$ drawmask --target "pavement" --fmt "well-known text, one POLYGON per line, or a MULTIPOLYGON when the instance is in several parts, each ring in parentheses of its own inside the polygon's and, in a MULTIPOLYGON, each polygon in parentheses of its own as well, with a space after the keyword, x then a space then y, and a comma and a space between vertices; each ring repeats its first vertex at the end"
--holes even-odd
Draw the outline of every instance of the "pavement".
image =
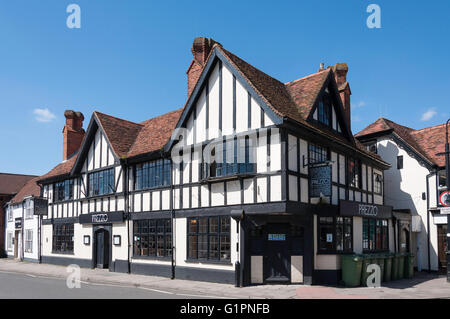
MULTIPOLYGON (((450 285, 444 276, 422 272, 416 273, 413 279, 405 279, 382 283, 382 287, 376 288, 358 287, 354 288, 319 286, 291 285, 258 285, 241 288, 237 288, 229 284, 224 284, 164 278, 162 277, 117 273, 106 270, 80 268, 80 280, 87 290, 91 286, 106 286, 125 289, 121 292, 122 296, 141 298, 209 298, 240 299, 374 299, 412 299, 443 298, 450 299, 450 285), (152 293, 141 294, 142 290, 152 293), (140 290, 139 294, 136 290, 140 290)), ((10 279, 15 278, 20 281, 25 276, 41 280, 27 283, 33 287, 39 284, 46 285, 50 282, 57 279, 61 289, 68 289, 65 283, 68 276, 67 267, 47 264, 40 264, 28 262, 22 262, 10 259, 0 259, 0 298, 5 298, 5 290, 12 291, 10 286, 15 283, 10 279), (43 279, 49 281, 44 283, 43 279)), ((117 298, 111 287, 108 292, 101 290, 94 295, 100 298, 117 298)), ((64 294, 57 294, 55 298, 64 298, 64 294)), ((19 287, 23 286, 28 282, 22 282, 19 287)), ((23 296, 22 298, 35 298, 23 296)), ((69 294, 67 298, 73 298, 69 294)))

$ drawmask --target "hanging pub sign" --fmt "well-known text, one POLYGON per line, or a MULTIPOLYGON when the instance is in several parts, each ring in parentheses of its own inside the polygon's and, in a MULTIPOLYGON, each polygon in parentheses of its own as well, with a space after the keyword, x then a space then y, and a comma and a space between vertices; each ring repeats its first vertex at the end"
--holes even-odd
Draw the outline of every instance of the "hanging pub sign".
POLYGON ((34 215, 41 215, 43 216, 48 214, 48 200, 43 198, 34 198, 34 215))
POLYGON ((22 219, 20 216, 19 218, 15 218, 15 228, 17 229, 21 229, 22 227, 22 219))
POLYGON ((332 192, 331 171, 331 165, 326 164, 326 165, 309 166, 310 186, 310 197, 320 197, 324 196, 327 197, 331 196, 332 192))
POLYGON ((123 222, 124 218, 124 216, 123 212, 115 212, 111 213, 99 213, 81 214, 79 217, 79 223, 82 224, 107 224, 112 223, 123 222))
POLYGON ((392 207, 388 206, 372 204, 356 202, 343 200, 340 200, 340 216, 352 216, 369 217, 387 219, 392 218, 392 207))

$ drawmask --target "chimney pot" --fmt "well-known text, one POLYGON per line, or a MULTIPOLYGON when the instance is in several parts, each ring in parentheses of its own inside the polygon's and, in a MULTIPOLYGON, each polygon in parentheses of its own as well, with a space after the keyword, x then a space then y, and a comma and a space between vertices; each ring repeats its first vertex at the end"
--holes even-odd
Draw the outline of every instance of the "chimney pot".
POLYGON ((219 43, 210 38, 202 37, 198 37, 194 39, 191 51, 193 55, 193 59, 190 66, 187 71, 188 83, 188 96, 191 94, 202 72, 207 60, 210 53, 214 45, 219 43))
POLYGON ((76 112, 72 110, 65 110, 64 114, 66 121, 63 131, 63 160, 66 160, 72 155, 80 149, 85 133, 83 127, 84 115, 80 112, 76 112))
POLYGON ((324 62, 320 63, 319 71, 320 71, 324 70, 324 63, 322 63, 324 62))
POLYGON ((350 98, 351 92, 348 85, 344 85, 347 83, 347 79, 348 67, 347 63, 336 63, 334 67, 332 68, 335 76, 335 80, 338 88, 344 110, 345 115, 349 128, 351 128, 351 121, 350 98))

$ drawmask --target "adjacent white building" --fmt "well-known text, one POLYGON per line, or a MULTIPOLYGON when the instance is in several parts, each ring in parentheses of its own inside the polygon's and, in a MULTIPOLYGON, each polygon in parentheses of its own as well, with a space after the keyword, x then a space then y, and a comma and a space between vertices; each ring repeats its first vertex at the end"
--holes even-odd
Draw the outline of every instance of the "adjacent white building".
POLYGON ((9 201, 6 208, 5 221, 5 250, 8 257, 26 261, 39 262, 40 251, 39 216, 34 215, 34 206, 35 198, 39 198, 40 194, 40 188, 36 183, 38 178, 34 178, 27 182, 23 188, 9 201))
POLYGON ((355 135, 368 149, 380 155, 383 160, 392 165, 385 173, 385 204, 393 206, 394 211, 410 214, 412 218, 411 226, 404 228, 411 236, 411 242, 399 242, 397 249, 401 251, 406 244, 416 256, 415 264, 418 270, 445 271, 446 267, 447 235, 447 215, 440 214, 443 206, 440 202, 440 195, 446 190, 445 173, 445 159, 443 155, 445 144, 445 124, 417 130, 406 127, 384 118, 380 118, 355 135))

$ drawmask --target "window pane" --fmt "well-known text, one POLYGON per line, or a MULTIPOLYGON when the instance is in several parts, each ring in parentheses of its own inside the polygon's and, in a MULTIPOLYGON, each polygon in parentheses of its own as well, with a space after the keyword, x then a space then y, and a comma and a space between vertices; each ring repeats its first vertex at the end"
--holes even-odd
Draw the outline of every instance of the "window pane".
POLYGON ((188 238, 188 257, 196 259, 197 257, 197 236, 195 235, 189 235, 188 238))
POLYGON ((209 218, 209 233, 218 233, 219 231, 219 227, 218 222, 219 224, 219 218, 217 217, 213 217, 209 218))
POLYGON ((218 236, 209 236, 209 258, 212 259, 219 259, 219 247, 218 236))
POLYGON ((206 259, 208 256, 207 252, 208 248, 208 236, 206 235, 198 235, 198 258, 201 259, 206 259))
POLYGON ((221 235, 220 240, 220 259, 223 260, 230 260, 230 236, 228 235, 221 235))

